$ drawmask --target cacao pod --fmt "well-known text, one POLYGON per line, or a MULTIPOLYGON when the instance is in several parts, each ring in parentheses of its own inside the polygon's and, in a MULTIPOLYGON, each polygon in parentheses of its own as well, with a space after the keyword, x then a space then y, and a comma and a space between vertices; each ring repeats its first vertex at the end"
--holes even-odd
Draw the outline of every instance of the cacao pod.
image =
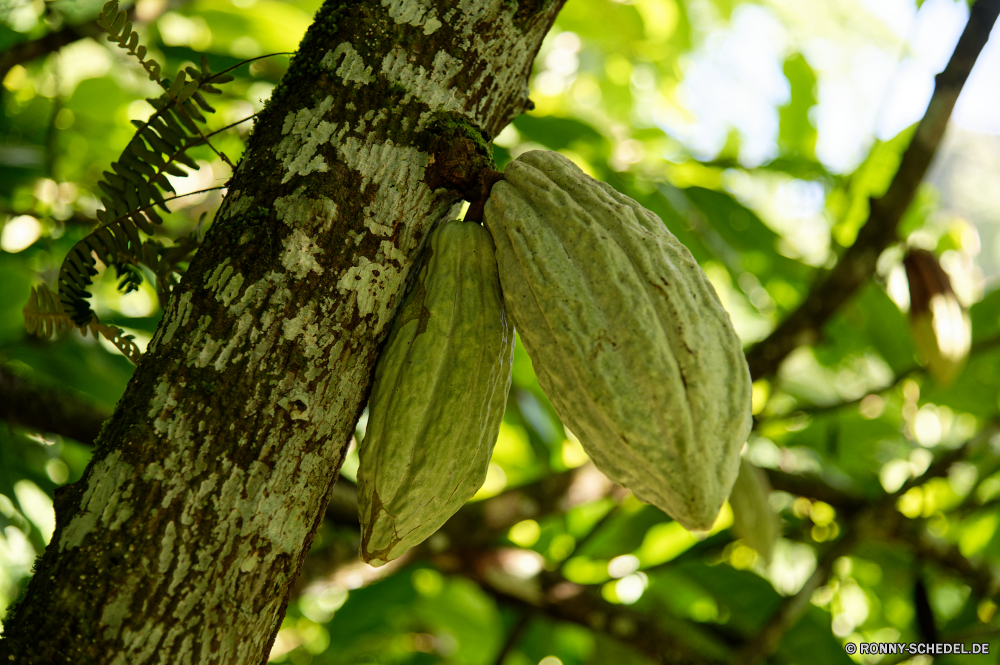
POLYGON ((516 326, 542 386, 563 422, 574 431, 598 468, 642 500, 654 504, 689 529, 710 529, 736 478, 743 446, 751 427, 751 381, 740 342, 710 282, 688 251, 652 212, 607 185, 589 177, 567 159, 554 152, 528 151, 507 166, 503 180, 494 185, 485 206, 484 221, 493 235, 507 312, 516 326))
POLYGON ((432 534, 482 486, 504 412, 511 377, 514 331, 505 318, 492 240, 488 231, 478 224, 453 221, 440 224, 428 239, 428 256, 411 291, 394 320, 390 335, 377 363, 370 401, 366 436, 359 447, 358 494, 362 530, 361 557, 375 566, 391 561, 432 534))

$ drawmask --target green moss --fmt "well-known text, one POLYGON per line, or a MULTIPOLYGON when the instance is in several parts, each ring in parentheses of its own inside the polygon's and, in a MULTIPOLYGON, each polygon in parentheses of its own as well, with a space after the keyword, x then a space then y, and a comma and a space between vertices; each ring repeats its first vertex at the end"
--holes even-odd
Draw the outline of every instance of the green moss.
POLYGON ((274 253, 274 243, 275 239, 272 233, 269 232, 267 225, 271 219, 271 212, 266 208, 259 206, 244 214, 241 218, 243 222, 251 231, 251 237, 255 239, 262 238, 267 245, 269 255, 274 253))
POLYGON ((265 110, 274 105, 279 105, 290 92, 299 89, 309 89, 314 86, 317 78, 326 72, 320 64, 327 51, 326 47, 332 43, 337 33, 340 20, 349 7, 349 3, 337 4, 333 2, 326 2, 318 11, 291 61, 289 68, 265 105, 265 110), (300 86, 299 82, 306 82, 309 84, 300 86))
POLYGON ((504 3, 504 10, 512 12, 512 20, 515 26, 524 31, 532 19, 539 14, 550 10, 557 1, 561 4, 565 0, 506 0, 504 3))
POLYGON ((436 111, 430 123, 431 131, 437 135, 445 138, 461 136, 472 140, 476 147, 476 152, 492 161, 492 149, 490 144, 492 139, 488 132, 471 123, 466 116, 456 112, 448 111, 436 111))

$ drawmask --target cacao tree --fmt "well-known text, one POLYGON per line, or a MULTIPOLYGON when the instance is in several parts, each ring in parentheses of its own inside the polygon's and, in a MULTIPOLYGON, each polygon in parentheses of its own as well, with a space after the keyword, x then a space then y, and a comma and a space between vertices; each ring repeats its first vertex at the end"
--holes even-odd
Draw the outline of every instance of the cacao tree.
POLYGON ((26 662, 261 662, 270 650, 299 567, 316 531, 369 390, 374 361, 428 231, 467 192, 476 192, 487 140, 528 106, 526 82, 534 54, 558 11, 558 2, 498 7, 484 2, 442 11, 376 3, 326 4, 319 10, 289 70, 257 119, 246 151, 229 184, 229 193, 179 289, 170 295, 164 318, 123 398, 95 442, 95 454, 83 479, 61 491, 56 501, 56 531, 22 600, 5 623, 3 648, 8 657, 26 662))
MULTIPOLYGON (((779 104, 775 151, 762 162, 746 152, 755 137, 734 130, 709 158, 653 111, 675 103, 685 60, 720 44, 706 35, 782 26, 802 31, 801 14, 781 3, 595 0, 498 2, 144 2, 114 20, 95 23, 101 3, 16 7, 1 17, 0 219, 5 220, 0 272, 0 481, 0 600, 7 604, 0 653, 11 662, 605 663, 850 662, 849 644, 943 642, 996 646, 996 553, 997 297, 963 290, 960 267, 989 227, 944 218, 925 178, 958 97, 1000 11, 996 0, 975 1, 921 121, 841 171, 817 155, 817 56, 794 42, 778 60, 790 92, 779 104), (711 529, 697 536, 600 475, 548 400, 524 347, 515 347, 513 381, 485 486, 431 538, 377 570, 359 563, 357 451, 377 360, 438 222, 481 213, 494 176, 512 157, 537 147, 560 151, 601 181, 653 212, 702 265, 740 333, 752 376, 755 421, 734 494, 711 529), (137 128, 161 111, 139 100, 165 92, 148 79, 153 58, 173 83, 232 69, 201 132, 211 140, 189 150, 197 170, 164 178, 181 194, 152 234, 158 253, 116 273, 89 259, 95 267, 93 311, 122 334, 43 341, 25 335, 30 287, 63 284, 62 260, 93 235, 102 183, 112 182, 137 128), (814 257, 788 221, 761 200, 788 190, 820 192, 817 222, 827 243, 814 257), (128 349, 127 332, 146 348, 134 370, 115 347, 128 349)), ((841 17, 842 40, 892 41, 867 27, 841 17)), ((854 662, 900 662, 917 654, 900 652, 879 660, 863 651, 854 662)), ((86 255, 114 267, 99 245, 86 244, 86 255)), ((951 658, 991 663, 984 654, 951 658)))

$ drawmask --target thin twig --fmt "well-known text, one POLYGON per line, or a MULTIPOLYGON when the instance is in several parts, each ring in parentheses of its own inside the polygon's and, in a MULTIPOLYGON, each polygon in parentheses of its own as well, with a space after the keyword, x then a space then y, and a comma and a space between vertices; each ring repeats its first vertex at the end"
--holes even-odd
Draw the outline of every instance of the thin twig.
MULTIPOLYGON (((211 132, 206 135, 206 138, 210 138, 220 133, 228 130, 256 117, 258 115, 256 112, 242 119, 229 124, 211 132)), ((200 145, 196 143, 195 145, 200 145)))
MULTIPOLYGON (((925 374, 926 369, 917 365, 913 365, 896 374, 890 382, 882 387, 871 390, 862 397, 826 405, 805 405, 798 407, 786 414, 755 419, 755 428, 760 423, 786 419, 803 414, 812 416, 830 412, 857 405, 869 394, 881 394, 893 389, 906 379, 925 374)), ((968 356, 969 361, 975 358, 978 354, 988 352, 1000 346, 1000 334, 978 341, 971 346, 968 356)))
POLYGON ((506 658, 517 644, 521 637, 531 618, 531 612, 526 609, 520 610, 518 618, 512 627, 502 647, 494 661, 494 665, 503 665, 506 658))
POLYGON ((821 556, 813 573, 797 593, 785 599, 778 609, 756 637, 742 648, 733 660, 733 664, 746 665, 756 665, 762 662, 775 651, 787 631, 797 624, 808 608, 813 593, 828 581, 836 560, 850 552, 858 540, 857 531, 852 529, 851 533, 833 545, 821 556))
POLYGON ((252 63, 259 60, 280 55, 294 55, 294 52, 277 52, 263 55, 244 60, 238 63, 218 72, 214 72, 205 82, 211 83, 216 77, 226 74, 244 65, 252 63))
MULTIPOLYGON (((168 198, 163 199, 163 203, 168 203, 174 200, 198 194, 219 190, 226 189, 226 185, 222 185, 194 191, 183 194, 179 194, 168 198)), ((136 212, 142 212, 161 204, 157 203, 151 203, 151 204, 139 207, 133 210, 128 213, 108 222, 105 226, 116 223, 129 217, 136 212)))

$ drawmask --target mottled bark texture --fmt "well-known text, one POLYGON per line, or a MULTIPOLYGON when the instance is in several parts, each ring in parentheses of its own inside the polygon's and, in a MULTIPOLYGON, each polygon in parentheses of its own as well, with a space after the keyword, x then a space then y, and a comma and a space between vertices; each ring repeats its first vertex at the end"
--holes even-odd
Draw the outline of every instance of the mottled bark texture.
POLYGON ((289 71, 259 119, 216 221, 178 291, 171 296, 161 325, 100 440, 84 479, 56 493, 57 528, 24 597, 6 622, 0 662, 141 665, 147 663, 261 663, 266 659, 299 567, 320 521, 357 418, 365 404, 377 353, 432 225, 454 211, 462 193, 478 191, 477 170, 490 164, 481 130, 492 136, 528 105, 526 81, 534 57, 562 2, 371 0, 344 4, 329 2, 319 11, 289 71))

